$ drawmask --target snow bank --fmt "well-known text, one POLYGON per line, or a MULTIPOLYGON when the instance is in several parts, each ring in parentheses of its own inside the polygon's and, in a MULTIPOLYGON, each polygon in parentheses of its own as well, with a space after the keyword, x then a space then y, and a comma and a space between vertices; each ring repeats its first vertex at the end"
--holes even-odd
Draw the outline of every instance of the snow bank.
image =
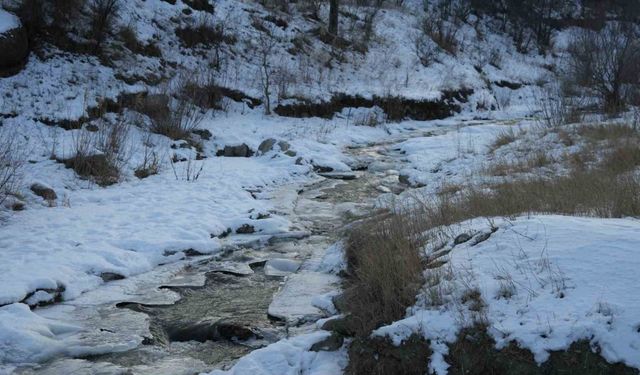
POLYGON ((243 375, 247 374, 258 375, 331 375, 340 374, 346 366, 348 360, 346 350, 341 350, 334 352, 318 352, 310 351, 311 345, 328 337, 331 333, 323 331, 302 335, 289 339, 279 341, 264 348, 254 351, 242 358, 228 371, 215 370, 208 375, 243 375))
MULTIPOLYGON (((637 273, 640 268, 640 221, 633 219, 606 219, 557 216, 520 217, 512 221, 496 219, 495 223, 501 228, 487 240, 474 246, 469 243, 456 246, 450 254, 450 262, 458 277, 472 280, 472 285, 478 287, 485 302, 489 331, 500 349, 512 341, 532 352, 539 363, 547 361, 550 351, 564 350, 577 340, 587 340, 599 348, 603 357, 610 362, 622 362, 628 366, 640 368, 640 295, 637 291, 637 273)), ((435 354, 430 367, 445 375, 447 366, 443 359, 447 351, 446 343, 454 341, 458 330, 472 322, 460 320, 460 305, 452 303, 441 309, 417 305, 409 317, 378 330, 376 334, 389 336, 398 344, 415 331, 432 340, 435 354)), ((461 224, 457 229, 489 231, 489 224, 477 220, 461 224)))
POLYGON ((264 235, 286 232, 289 228, 289 221, 278 215, 255 221, 251 213, 268 211, 272 208, 268 201, 254 199, 248 189, 267 189, 276 185, 298 181, 309 168, 295 165, 293 161, 271 162, 267 159, 216 158, 206 160, 199 180, 195 182, 178 181, 168 172, 142 180, 130 182, 104 189, 69 191, 67 207, 32 209, 17 213, 4 225, 0 226, 0 282, 3 286, 0 290, 0 304, 18 302, 37 289, 56 289, 64 286, 64 299, 70 299, 101 284, 100 273, 108 272, 129 276, 148 271, 159 264, 182 258, 180 251, 192 249, 202 253, 211 253, 220 249, 220 242, 215 236, 230 228, 235 229, 244 223, 252 224, 258 233, 264 235))

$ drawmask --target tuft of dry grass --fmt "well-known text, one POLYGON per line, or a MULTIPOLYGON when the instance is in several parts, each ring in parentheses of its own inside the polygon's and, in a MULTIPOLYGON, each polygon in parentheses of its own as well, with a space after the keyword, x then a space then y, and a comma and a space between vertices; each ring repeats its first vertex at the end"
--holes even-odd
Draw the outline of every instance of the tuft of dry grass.
POLYGON ((357 335, 365 336, 372 330, 385 323, 389 323, 403 317, 408 307, 415 303, 415 299, 422 282, 422 265, 419 251, 421 244, 409 230, 411 226, 405 215, 387 214, 365 222, 354 228, 350 233, 347 241, 346 252, 349 268, 349 276, 345 293, 346 308, 354 325, 353 329, 357 335))
POLYGON ((516 138, 516 135, 512 127, 507 130, 500 132, 490 147, 490 151, 494 151, 501 147, 509 144, 515 142, 516 138))

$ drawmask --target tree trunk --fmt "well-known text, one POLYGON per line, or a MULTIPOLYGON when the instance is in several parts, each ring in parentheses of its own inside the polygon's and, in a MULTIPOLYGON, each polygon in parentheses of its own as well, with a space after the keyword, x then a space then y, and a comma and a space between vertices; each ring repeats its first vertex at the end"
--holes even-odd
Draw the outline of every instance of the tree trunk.
POLYGON ((334 36, 338 36, 338 18, 339 4, 339 0, 330 0, 329 21, 329 25, 328 32, 334 36))

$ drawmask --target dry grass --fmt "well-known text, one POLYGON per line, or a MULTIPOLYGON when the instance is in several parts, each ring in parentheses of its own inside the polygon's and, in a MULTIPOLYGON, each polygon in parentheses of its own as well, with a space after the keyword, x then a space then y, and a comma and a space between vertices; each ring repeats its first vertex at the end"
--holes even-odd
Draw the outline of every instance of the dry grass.
POLYGON ((221 45, 223 43, 231 45, 236 43, 236 37, 225 31, 225 28, 223 24, 216 24, 208 17, 200 17, 195 25, 177 29, 175 32, 184 47, 193 48, 197 46, 204 47, 213 47, 221 45))
POLYGON ((17 133, 0 128, 0 204, 2 204, 9 195, 14 193, 20 181, 21 169, 25 161, 25 155, 24 148, 17 133))
POLYGON ((129 141, 130 129, 129 125, 123 121, 118 121, 114 123, 102 123, 97 132, 90 132, 86 130, 79 130, 73 137, 73 157, 60 161, 64 163, 66 167, 74 170, 78 176, 92 181, 101 186, 113 185, 119 181, 122 170, 127 163, 131 153, 131 146, 129 141))
POLYGON ((136 110, 148 116, 151 121, 150 131, 154 133, 164 135, 174 140, 178 140, 182 139, 187 140, 191 137, 191 132, 197 129, 204 117, 204 112, 195 104, 183 97, 177 99, 167 94, 154 94, 140 99, 136 105, 136 110))
POLYGON ((513 128, 508 128, 510 129, 500 132, 490 147, 490 151, 494 151, 501 147, 509 144, 514 142, 517 138, 513 128))
POLYGON ((348 238, 346 251, 350 275, 345 293, 345 300, 354 325, 353 329, 358 335, 365 336, 372 330, 384 323, 389 323, 403 317, 407 307, 411 306, 423 281, 421 276, 422 268, 419 252, 421 243, 410 233, 411 223, 402 215, 389 214, 380 216, 364 223, 352 230, 348 238))

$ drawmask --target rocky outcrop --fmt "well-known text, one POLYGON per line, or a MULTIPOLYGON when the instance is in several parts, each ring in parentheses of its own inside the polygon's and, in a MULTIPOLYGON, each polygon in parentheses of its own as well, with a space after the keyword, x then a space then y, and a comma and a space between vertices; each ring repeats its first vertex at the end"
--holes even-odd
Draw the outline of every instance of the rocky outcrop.
POLYGON ((247 145, 243 143, 242 145, 232 146, 225 146, 224 149, 220 150, 219 149, 215 156, 236 157, 250 157, 254 155, 254 151, 247 145))
POLYGON ((0 60, 0 77, 7 77, 18 73, 22 68, 26 62, 29 52, 29 44, 27 32, 15 15, 0 9, 0 23, 3 21, 10 26, 4 30, 0 27, 0 60), (17 27, 11 27, 12 24, 17 27))
POLYGON ((54 201, 57 199, 57 195, 55 191, 50 187, 44 184, 40 183, 33 183, 30 188, 33 193, 43 198, 44 200, 49 201, 54 201))

